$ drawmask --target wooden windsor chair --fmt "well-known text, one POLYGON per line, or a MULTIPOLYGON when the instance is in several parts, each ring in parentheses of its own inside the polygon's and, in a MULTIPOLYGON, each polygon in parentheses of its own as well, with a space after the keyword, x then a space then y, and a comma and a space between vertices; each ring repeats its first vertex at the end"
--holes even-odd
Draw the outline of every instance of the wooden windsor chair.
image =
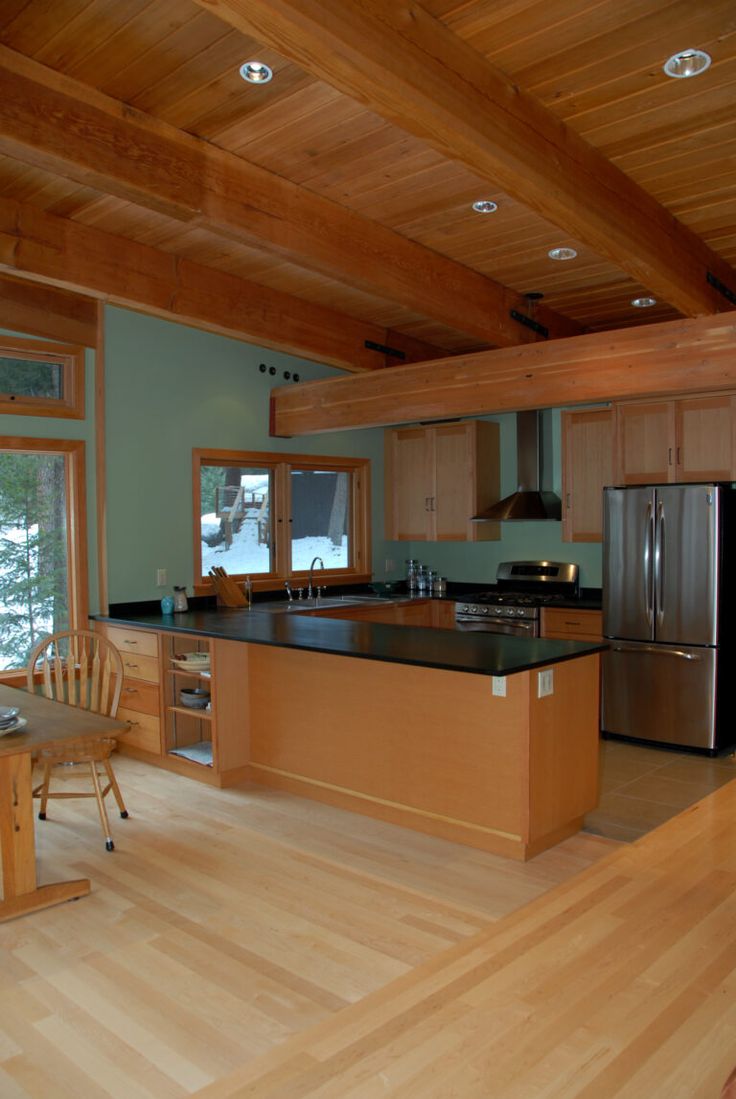
MULTIPOLYGON (((31 652, 27 668, 27 689, 31 692, 39 691, 47 698, 115 718, 122 686, 123 666, 119 652, 105 637, 88 630, 70 630, 52 634, 37 644, 31 652)), ((96 798, 107 850, 115 850, 105 805, 105 797, 112 790, 122 818, 127 818, 128 814, 109 758, 117 745, 113 738, 65 742, 57 748, 42 749, 35 758, 43 770, 42 780, 33 790, 33 796, 40 798, 39 820, 46 820, 47 800, 84 797, 96 798), (61 764, 87 764, 93 789, 85 791, 50 790, 52 768, 61 764), (98 773, 98 763, 104 767, 105 775, 98 773), (101 782, 106 776, 107 782, 103 788, 101 782)))

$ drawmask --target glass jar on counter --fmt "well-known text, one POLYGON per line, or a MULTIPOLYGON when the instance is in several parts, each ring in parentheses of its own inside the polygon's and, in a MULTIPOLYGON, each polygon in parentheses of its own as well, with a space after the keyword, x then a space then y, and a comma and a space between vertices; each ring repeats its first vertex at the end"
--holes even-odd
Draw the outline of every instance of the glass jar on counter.
POLYGON ((419 562, 414 559, 407 559, 406 561, 407 577, 407 587, 410 592, 416 591, 417 586, 417 573, 419 566, 419 562))

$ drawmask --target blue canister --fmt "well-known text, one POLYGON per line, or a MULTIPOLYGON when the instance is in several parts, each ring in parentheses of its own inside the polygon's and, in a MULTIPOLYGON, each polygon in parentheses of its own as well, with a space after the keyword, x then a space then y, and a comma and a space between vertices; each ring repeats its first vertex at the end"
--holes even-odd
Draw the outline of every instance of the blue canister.
POLYGON ((174 608, 174 597, 167 595, 161 599, 161 610, 163 614, 168 615, 173 614, 174 608))

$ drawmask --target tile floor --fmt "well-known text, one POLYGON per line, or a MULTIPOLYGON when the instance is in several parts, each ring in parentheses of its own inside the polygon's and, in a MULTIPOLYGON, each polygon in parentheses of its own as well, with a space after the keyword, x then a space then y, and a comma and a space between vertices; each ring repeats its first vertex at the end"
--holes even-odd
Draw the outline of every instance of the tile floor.
POLYGON ((586 816, 585 831, 626 842, 633 841, 732 779, 736 778, 736 754, 713 759, 693 754, 608 740, 601 740, 601 794, 598 808, 586 816))

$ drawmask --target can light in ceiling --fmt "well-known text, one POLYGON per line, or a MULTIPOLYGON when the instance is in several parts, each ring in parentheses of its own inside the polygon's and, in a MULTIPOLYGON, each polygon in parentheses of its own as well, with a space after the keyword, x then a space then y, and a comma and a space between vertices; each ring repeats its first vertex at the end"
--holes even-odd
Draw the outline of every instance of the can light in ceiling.
POLYGON ((248 61, 241 65, 239 71, 243 80, 253 84, 263 84, 269 82, 273 76, 273 70, 266 64, 259 61, 248 61))
POLYGON ((664 63, 663 70, 667 76, 680 79, 696 76, 707 70, 711 64, 711 56, 704 51, 696 49, 687 49, 674 54, 664 63))
POLYGON ((657 300, 653 297, 649 296, 641 296, 643 297, 638 297, 631 300, 631 305, 637 308, 649 308, 654 306, 657 304, 657 300))
POLYGON ((498 208, 497 203, 491 200, 478 200, 472 203, 472 209, 476 212, 483 214, 489 214, 495 212, 498 208))
POLYGON ((558 261, 566 261, 571 260, 577 257, 577 251, 570 247, 557 247, 550 250, 548 253, 550 259, 558 261))

